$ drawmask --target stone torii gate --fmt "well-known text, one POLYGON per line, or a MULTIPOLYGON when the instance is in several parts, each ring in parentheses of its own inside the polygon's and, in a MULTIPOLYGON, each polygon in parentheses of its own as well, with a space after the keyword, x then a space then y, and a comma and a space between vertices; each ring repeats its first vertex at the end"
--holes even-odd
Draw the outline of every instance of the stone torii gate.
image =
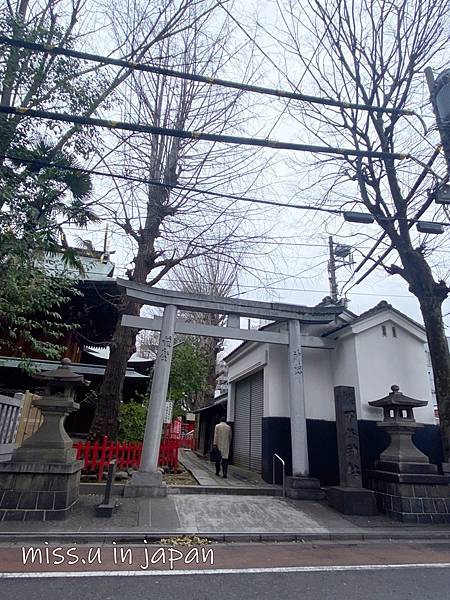
MULTIPOLYGON (((125 491, 127 496, 164 496, 167 492, 157 465, 175 334, 201 335, 225 339, 234 339, 285 345, 288 347, 289 397, 292 450, 292 463, 294 480, 308 478, 309 472, 305 406, 302 346, 328 349, 334 347, 318 336, 301 335, 301 324, 327 324, 333 321, 344 308, 337 306, 323 306, 309 307, 287 304, 263 302, 172 291, 118 279, 118 286, 125 288, 127 296, 142 304, 163 307, 163 318, 149 318, 126 315, 122 316, 122 325, 130 328, 160 331, 160 335, 144 437, 140 468, 133 476, 125 491), (177 309, 184 311, 212 313, 227 315, 227 327, 190 323, 177 319, 177 309), (288 332, 280 332, 240 329, 239 324, 240 317, 250 317, 276 321, 288 321, 288 332)), ((300 482, 295 487, 302 487, 300 482)))

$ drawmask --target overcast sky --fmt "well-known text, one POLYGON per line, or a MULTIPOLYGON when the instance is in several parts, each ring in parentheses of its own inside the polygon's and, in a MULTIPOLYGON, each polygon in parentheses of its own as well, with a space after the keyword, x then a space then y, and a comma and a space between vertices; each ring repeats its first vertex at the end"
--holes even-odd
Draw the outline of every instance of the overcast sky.
MULTIPOLYGON (((324 214, 285 208, 264 209, 261 218, 261 226, 266 239, 250 247, 246 259, 246 269, 240 272, 238 294, 247 298, 313 305, 329 294, 327 267, 328 251, 328 235, 333 234, 336 243, 358 246, 351 252, 355 264, 339 268, 337 274, 339 291, 345 282, 350 311, 361 313, 384 299, 417 321, 422 322, 418 303, 399 276, 390 277, 380 268, 357 286, 351 287, 358 277, 351 274, 371 245, 370 239, 355 235, 358 231, 376 237, 379 229, 374 225, 343 226, 342 218, 329 218, 324 214)), ((291 60, 283 61, 281 47, 275 40, 283 26, 274 0, 255 0, 251 2, 239 0, 234 5, 233 14, 250 34, 255 37, 254 60, 258 67, 257 84, 292 89, 284 75, 297 84, 301 75, 298 64, 291 60)), ((312 204, 316 198, 314 189, 307 195, 299 196, 297 183, 306 179, 293 153, 276 152, 276 160, 255 184, 255 191, 249 190, 248 195, 281 202, 312 204)), ((292 141, 304 141, 298 137, 306 133, 297 130, 284 103, 270 100, 256 126, 252 123, 247 135, 292 141)), ((132 255, 130 245, 123 236, 113 231, 111 235, 111 249, 116 252, 112 259, 117 264, 117 274, 123 275, 132 255)), ((441 271, 450 263, 450 247, 446 235, 435 256, 441 271)), ((81 237, 90 238, 99 246, 103 236, 103 226, 96 231, 84 232, 81 237)), ((450 336, 450 300, 444 306, 445 320, 450 336)), ((425 99, 423 111, 429 111, 426 101, 427 92, 424 78, 420 102, 425 99)), ((231 74, 233 79, 240 80, 241 74, 236 70, 231 74)), ((314 173, 309 173, 309 182, 314 185, 314 173)), ((265 151, 265 156, 276 151, 265 151)), ((237 30, 236 35, 245 35, 237 30)))

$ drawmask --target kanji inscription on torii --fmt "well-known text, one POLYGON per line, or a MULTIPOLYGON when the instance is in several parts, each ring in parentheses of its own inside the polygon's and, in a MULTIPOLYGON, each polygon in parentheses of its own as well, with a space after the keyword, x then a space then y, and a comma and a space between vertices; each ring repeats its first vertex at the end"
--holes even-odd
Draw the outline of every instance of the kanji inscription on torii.
POLYGON ((169 335, 165 335, 167 336, 162 337, 160 341, 159 349, 158 349, 160 360, 163 362, 167 362, 169 358, 172 346, 173 340, 173 336, 169 335))
POLYGON ((353 387, 343 386, 339 386, 335 388, 335 398, 336 420, 337 438, 340 478, 340 486, 362 488, 361 465, 359 439, 356 408, 355 391, 353 387))
POLYGON ((300 348, 298 348, 294 350, 293 349, 292 354, 293 359, 292 361, 294 373, 296 375, 300 376, 304 373, 303 372, 302 353, 300 348))

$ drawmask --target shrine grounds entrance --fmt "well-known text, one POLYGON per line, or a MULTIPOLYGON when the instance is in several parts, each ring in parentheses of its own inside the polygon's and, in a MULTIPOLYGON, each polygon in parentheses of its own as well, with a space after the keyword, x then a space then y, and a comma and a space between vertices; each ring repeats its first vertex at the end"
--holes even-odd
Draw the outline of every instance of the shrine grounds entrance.
POLYGON ((167 492, 157 465, 174 342, 175 333, 182 334, 280 344, 288 347, 288 376, 292 462, 294 487, 315 487, 309 476, 308 449, 307 443, 302 345, 319 348, 325 347, 321 337, 301 335, 301 327, 306 324, 329 324, 344 310, 339 306, 321 306, 311 307, 209 296, 201 294, 191 294, 158 288, 119 279, 118 284, 125 289, 128 297, 140 303, 164 308, 163 317, 148 318, 126 315, 122 316, 122 326, 159 331, 160 335, 144 438, 140 469, 133 476, 126 490, 127 496, 164 496, 167 492), (177 318, 177 310, 186 312, 222 314, 227 316, 227 327, 190 323, 177 318), (287 332, 280 332, 240 329, 240 317, 248 317, 287 322, 287 332))

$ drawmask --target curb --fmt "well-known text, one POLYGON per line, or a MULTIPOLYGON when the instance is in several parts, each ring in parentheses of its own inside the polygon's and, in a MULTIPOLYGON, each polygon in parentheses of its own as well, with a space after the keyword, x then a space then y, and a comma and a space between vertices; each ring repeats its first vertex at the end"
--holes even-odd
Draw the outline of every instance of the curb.
POLYGON ((282 490, 278 488, 264 487, 249 487, 239 486, 231 487, 207 485, 189 486, 190 485, 182 486, 171 485, 167 487, 169 495, 180 494, 210 494, 255 496, 282 496, 282 490))
POLYGON ((307 532, 287 533, 283 532, 275 533, 259 532, 249 533, 235 532, 221 533, 168 531, 138 532, 55 532, 0 532, 0 543, 16 543, 20 542, 33 543, 55 542, 62 543, 110 543, 114 542, 129 543, 158 542, 163 538, 174 538, 193 535, 216 542, 234 543, 279 542, 312 542, 387 541, 391 542, 406 541, 423 541, 450 540, 450 531, 395 531, 381 531, 315 533, 307 532))
MULTIPOLYGON (((269 487, 249 487, 239 486, 231 487, 207 485, 206 486, 196 485, 168 485, 167 490, 169 495, 186 494, 211 494, 257 496, 267 496, 282 497, 282 489, 269 487)), ((80 495, 87 495, 91 494, 104 496, 105 490, 105 483, 91 483, 85 482, 80 484, 80 495)), ((112 496, 123 496, 126 484, 115 483, 112 488, 112 496)))

